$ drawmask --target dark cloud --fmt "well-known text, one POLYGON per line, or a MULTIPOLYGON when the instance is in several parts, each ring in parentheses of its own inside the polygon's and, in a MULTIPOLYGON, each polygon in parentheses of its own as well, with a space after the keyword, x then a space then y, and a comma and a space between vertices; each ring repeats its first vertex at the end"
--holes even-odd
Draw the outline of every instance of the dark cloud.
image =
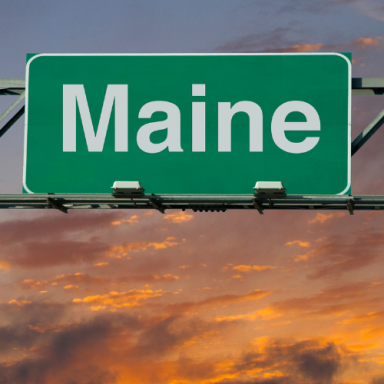
POLYGON ((21 327, 18 325, 14 326, 8 326, 0 328, 0 354, 4 354, 5 352, 9 352, 16 349, 21 349, 30 348, 38 337, 38 335, 34 331, 27 327, 21 327))
MULTIPOLYGON (((304 380, 310 381, 315 384, 331 384, 344 369, 351 357, 351 352, 343 353, 343 349, 330 341, 315 339, 300 341, 289 339, 265 339, 261 345, 254 343, 238 358, 231 358, 223 356, 203 361, 191 354, 185 354, 185 348, 195 343, 199 350, 204 343, 215 343, 239 324, 234 323, 209 321, 194 317, 177 315, 169 316, 147 317, 111 312, 75 323, 62 323, 70 314, 63 311, 56 317, 48 310, 44 315, 44 306, 49 307, 47 302, 39 303, 41 310, 41 316, 28 316, 28 311, 35 312, 39 305, 20 300, 7 306, 18 307, 27 316, 20 316, 15 324, 0 328, 0 352, 14 351, 14 347, 24 351, 24 355, 14 359, 14 364, 0 364, 0 383, 63 384, 73 383, 78 384, 100 383, 113 384, 120 379, 129 377, 133 381, 137 377, 143 382, 167 383, 170 379, 184 381, 217 380, 221 375, 241 378, 221 382, 231 384, 289 384, 304 380), (264 373, 272 373, 277 371, 281 372, 280 376, 265 378, 264 373), (261 371, 259 378, 250 379, 249 373, 261 371)), ((251 292, 245 295, 224 295, 205 302, 212 303, 232 303, 257 298, 260 293, 251 292)))
POLYGON ((105 243, 98 241, 81 241, 61 240, 51 241, 47 240, 38 242, 34 241, 28 241, 9 247, 4 258, 13 266, 17 266, 25 268, 37 268, 68 264, 73 264, 90 263, 104 257, 110 247, 105 243))
POLYGON ((294 359, 298 366, 299 371, 306 377, 318 383, 329 383, 333 381, 333 379, 341 368, 341 356, 336 347, 333 343, 329 343, 328 345, 322 348, 317 348, 306 351, 300 351, 294 359))
POLYGON ((56 216, 52 215, 39 217, 33 220, 14 220, 0 223, 0 244, 2 248, 1 260, 7 260, 9 265, 27 268, 38 268, 57 265, 70 264, 77 264, 87 262, 92 262, 104 255, 108 248, 107 244, 99 240, 95 235, 102 229, 107 230, 112 227, 111 222, 117 219, 122 214, 117 212, 89 213, 82 212, 69 215, 56 216), (74 240, 77 235, 82 240, 74 240))
POLYGON ((57 212, 50 212, 52 215, 46 215, 30 220, 10 220, 0 223, 0 244, 7 245, 22 241, 27 241, 31 239, 35 241, 41 239, 46 240, 48 232, 51 238, 60 239, 75 232, 81 232, 92 233, 96 230, 101 229, 106 227, 123 215, 120 211, 104 212, 81 212, 71 211, 71 215, 61 215, 57 212))
MULTIPOLYGON (((39 356, 34 358, 30 357, 21 360, 15 364, 10 366, 3 364, 0 368, 0 383, 11 383, 20 384, 29 383, 34 384, 63 383, 85 384, 112 383, 116 382, 116 374, 110 371, 107 367, 103 367, 103 359, 107 358, 108 352, 105 348, 110 338, 117 335, 113 332, 117 326, 121 332, 121 320, 119 325, 113 325, 108 318, 97 318, 92 321, 62 332, 53 334, 51 340, 39 350, 39 356)), ((123 324, 131 329, 137 328, 137 320, 125 318, 123 324)), ((45 334, 36 333, 44 338, 45 334)))
MULTIPOLYGON (((361 311, 364 307, 369 313, 373 305, 377 311, 378 293, 381 297, 380 290, 380 286, 373 286, 368 283, 350 283, 352 284, 337 285, 305 297, 293 297, 277 301, 271 304, 272 309, 277 313, 296 316, 294 317, 308 317, 310 318, 322 316, 330 316, 342 313, 348 311, 361 311)), ((382 312, 374 312, 379 316, 382 312)))
POLYGON ((18 324, 22 327, 28 324, 35 324, 43 322, 55 322, 61 320, 65 315, 68 308, 68 304, 46 301, 39 301, 35 302, 29 301, 24 298, 19 298, 15 300, 11 300, 7 303, 0 303, 0 310, 2 323, 15 325, 18 324))
POLYGON ((293 384, 293 382, 290 378, 284 377, 276 377, 278 378, 267 379, 263 379, 243 380, 226 380, 218 382, 216 381, 211 383, 214 384, 265 384, 293 384))
MULTIPOLYGON (((9 349, 16 346, 29 347, 35 342, 35 351, 11 365, 4 364, 0 365, 0 383, 20 383, 43 384, 54 383, 61 384, 74 383, 82 384, 97 383, 110 384, 115 383, 118 373, 119 366, 134 374, 137 365, 146 364, 151 372, 151 378, 148 382, 164 383, 168 382, 168 378, 162 377, 162 372, 156 372, 156 364, 178 351, 185 343, 193 339, 229 327, 225 324, 209 323, 196 319, 187 320, 179 317, 157 318, 137 318, 126 315, 109 314, 103 316, 99 316, 88 322, 74 324, 57 332, 43 333, 27 328, 27 333, 21 334, 4 328, 4 333, 8 332, 4 345, 9 349), (26 334, 26 340, 22 340, 26 334)), ((191 366, 196 366, 193 375, 198 378, 214 376, 214 369, 210 364, 191 362, 191 366)), ((180 366, 174 369, 185 377, 186 373, 182 371, 180 366)), ((186 362, 183 358, 181 364, 186 362)))
POLYGON ((339 276, 344 273, 360 269, 382 260, 382 252, 384 244, 384 237, 382 231, 371 228, 354 230, 349 236, 335 235, 331 236, 321 245, 308 253, 309 261, 315 269, 314 273, 309 274, 309 278, 318 279, 333 276, 339 276))
POLYGON ((376 377, 378 378, 374 378, 371 383, 372 384, 384 384, 384 377, 376 377))
POLYGON ((236 370, 248 370, 256 368, 263 368, 274 367, 286 372, 296 382, 300 379, 309 380, 313 383, 320 384, 331 384, 337 376, 346 366, 350 357, 346 358, 339 350, 333 342, 322 342, 316 339, 301 341, 274 339, 276 340, 269 340, 263 347, 262 352, 251 352, 244 355, 242 359, 234 368, 236 370))
POLYGON ((272 293, 271 291, 256 289, 257 290, 243 294, 236 295, 232 294, 216 296, 208 298, 204 300, 193 302, 186 302, 168 305, 168 309, 173 313, 182 313, 192 308, 207 306, 214 307, 217 305, 222 305, 240 303, 254 300, 258 300, 272 293))

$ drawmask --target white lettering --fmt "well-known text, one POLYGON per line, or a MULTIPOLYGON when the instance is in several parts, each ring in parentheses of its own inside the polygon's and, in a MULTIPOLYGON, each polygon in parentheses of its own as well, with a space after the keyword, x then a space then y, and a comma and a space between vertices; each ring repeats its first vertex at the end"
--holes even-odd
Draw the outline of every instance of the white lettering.
POLYGON ((139 118, 150 118, 154 112, 161 111, 167 113, 167 119, 163 121, 154 122, 143 125, 139 130, 137 134, 137 143, 141 150, 148 153, 157 153, 163 151, 167 146, 170 152, 183 152, 183 151, 180 145, 180 110, 175 104, 164 101, 154 101, 146 104, 142 107, 139 113, 139 118), (151 133, 167 128, 167 138, 161 143, 155 144, 151 142, 150 137, 151 133))
POLYGON ((63 85, 63 152, 76 152, 76 101, 78 106, 89 152, 102 152, 112 109, 113 103, 115 103, 115 151, 120 152, 128 152, 128 87, 125 83, 121 85, 109 85, 108 84, 96 135, 95 133, 91 118, 88 104, 83 85, 63 85))
POLYGON ((248 114, 249 118, 249 142, 250 152, 263 152, 263 116, 262 111, 258 104, 248 101, 243 101, 236 103, 231 109, 231 103, 227 102, 218 102, 218 152, 231 152, 231 123, 233 115, 239 112, 244 112, 248 114))
POLYGON ((295 143, 288 140, 285 135, 285 131, 320 131, 320 118, 315 108, 306 102, 298 101, 289 101, 279 106, 273 115, 271 128, 273 140, 278 147, 286 152, 298 154, 307 152, 314 148, 319 141, 319 137, 306 137, 301 143, 295 143), (292 112, 299 112, 305 115, 307 122, 286 122, 285 119, 292 112))
MULTIPOLYGON (((192 102, 192 152, 205 152, 205 102, 192 102)), ((192 84, 192 96, 205 96, 205 84, 192 84)))

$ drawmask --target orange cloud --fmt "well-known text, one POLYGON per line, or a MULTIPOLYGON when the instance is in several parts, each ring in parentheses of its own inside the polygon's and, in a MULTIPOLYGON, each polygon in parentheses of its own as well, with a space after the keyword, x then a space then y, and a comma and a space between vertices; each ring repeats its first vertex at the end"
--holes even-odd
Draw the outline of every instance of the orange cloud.
POLYGON ((110 264, 107 262, 102 262, 94 264, 95 267, 102 267, 107 266, 110 264))
POLYGON ((234 266, 233 269, 238 271, 241 272, 250 272, 254 270, 259 272, 271 269, 275 269, 277 267, 268 265, 261 266, 257 265, 252 266, 246 265, 237 265, 239 266, 234 266))
POLYGON ((363 37, 352 41, 351 44, 352 45, 360 49, 375 48, 383 48, 384 46, 384 38, 380 36, 376 37, 363 37))
POLYGON ((78 290, 78 286, 76 285, 67 285, 63 287, 63 289, 69 292, 77 292, 78 290))
POLYGON ((293 240, 295 241, 287 242, 285 245, 291 246, 296 244, 300 246, 301 247, 309 247, 310 245, 310 243, 309 242, 305 242, 298 240, 293 240))
POLYGON ((324 215, 326 214, 317 213, 316 217, 308 222, 309 224, 318 222, 323 223, 328 220, 335 216, 332 214, 324 215))
POLYGON ((271 307, 267 307, 267 308, 250 313, 243 315, 233 315, 217 317, 214 319, 219 322, 224 321, 247 320, 253 321, 254 320, 262 318, 264 320, 271 320, 283 316, 283 315, 272 308, 271 307))
POLYGON ((46 288, 49 286, 55 286, 60 284, 65 285, 76 285, 80 284, 97 285, 101 285, 111 280, 97 276, 93 276, 85 273, 73 273, 75 274, 59 275, 54 278, 38 281, 31 279, 24 279, 20 285, 22 289, 29 290, 41 290, 46 288))
POLYGON ((363 340, 372 338, 377 337, 383 336, 384 334, 384 327, 377 327, 379 328, 365 329, 360 332, 361 333, 361 337, 363 340))
POLYGON ((315 255, 320 252, 316 249, 315 249, 301 255, 297 255, 294 260, 295 262, 304 261, 308 260, 310 258, 315 256, 315 255))
POLYGON ((373 319, 382 318, 384 317, 384 311, 381 311, 377 312, 372 312, 365 314, 353 317, 352 318, 343 320, 340 324, 349 324, 364 321, 369 321, 373 319))
POLYGON ((116 279, 116 283, 119 284, 142 282, 149 284, 150 283, 171 282, 179 280, 179 276, 171 274, 167 274, 163 275, 148 275, 130 276, 126 276, 116 279))
MULTIPOLYGON (((345 45, 350 49, 358 49, 363 50, 375 48, 384 48, 384 38, 380 36, 375 37, 363 37, 353 40, 345 45)), ((337 46, 338 45, 328 45, 320 43, 318 44, 310 44, 296 45, 288 49, 291 52, 316 52, 321 50, 326 51, 338 51, 337 47, 341 48, 341 45, 337 46)))
POLYGON ((185 212, 181 211, 180 212, 166 215, 164 218, 164 219, 172 221, 174 223, 180 223, 192 220, 194 217, 194 216, 190 214, 186 214, 185 212))
POLYGON ((335 214, 330 214, 326 215, 324 214, 318 213, 316 217, 308 222, 309 224, 318 222, 323 223, 328 220, 334 217, 340 218, 346 215, 345 214, 344 212, 339 212, 335 214))
MULTIPOLYGON (((113 221, 111 224, 117 226, 123 224, 121 223, 125 223, 134 224, 139 222, 140 216, 138 215, 132 215, 129 219, 125 219, 113 221)), ((142 215, 142 217, 145 217, 150 216, 154 213, 151 211, 148 212, 142 215)))
POLYGON ((239 279, 243 278, 243 276, 239 274, 235 275, 233 275, 232 278, 235 279, 239 279))
POLYGON ((132 215, 130 219, 122 220, 122 222, 126 223, 135 224, 133 223, 138 223, 139 216, 135 215, 132 215))
POLYGON ((292 51, 297 52, 313 52, 320 51, 324 46, 325 45, 320 43, 318 44, 310 44, 300 45, 296 45, 292 47, 292 51))
POLYGON ((354 345, 349 345, 348 348, 353 351, 361 351, 373 349, 377 348, 378 345, 376 344, 356 344, 354 345))
POLYGON ((10 263, 5 262, 7 261, 0 260, 0 269, 6 270, 10 270, 11 268, 9 264, 10 263))
POLYGON ((153 298, 162 296, 165 292, 162 290, 131 290, 127 292, 111 292, 107 294, 103 295, 97 295, 85 297, 84 299, 76 298, 72 301, 77 304, 82 303, 91 304, 91 309, 94 311, 106 308, 107 307, 122 308, 135 307, 139 306, 141 301, 147 300, 153 298))
POLYGON ((16 306, 21 307, 27 304, 31 304, 31 301, 25 300, 19 300, 13 299, 9 301, 8 300, 8 304, 13 305, 18 305, 16 306))
POLYGON ((142 251, 152 247, 156 250, 161 249, 165 249, 179 244, 181 244, 175 241, 175 237, 167 237, 164 241, 160 243, 154 242, 146 242, 142 241, 134 242, 127 242, 122 244, 118 246, 115 246, 111 248, 108 254, 109 257, 117 258, 121 258, 123 256, 127 256, 130 252, 135 251, 142 251))

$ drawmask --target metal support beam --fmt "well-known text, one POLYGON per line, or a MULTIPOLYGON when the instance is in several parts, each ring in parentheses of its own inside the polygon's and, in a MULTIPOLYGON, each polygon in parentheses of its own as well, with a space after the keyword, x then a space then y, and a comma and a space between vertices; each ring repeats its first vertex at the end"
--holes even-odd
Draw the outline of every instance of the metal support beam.
POLYGON ((25 79, 0 79, 0 95, 15 95, 23 93, 25 90, 25 79))
POLYGON ((384 78, 352 78, 352 95, 380 95, 384 94, 384 78))
POLYGON ((263 208, 262 203, 260 203, 259 199, 256 197, 254 197, 253 200, 253 204, 256 210, 257 209, 259 213, 260 214, 264 214, 263 212, 263 208))
POLYGON ((63 206, 60 202, 49 197, 47 199, 48 204, 52 207, 66 214, 68 214, 68 212, 67 208, 63 206))
POLYGON ((260 214, 268 210, 345 210, 352 214, 356 211, 377 210, 384 210, 384 196, 368 196, 308 195, 290 195, 274 197, 257 197, 253 194, 245 195, 143 195, 133 194, 116 197, 108 194, 62 194, 58 195, 46 194, 15 194, 11 195, 0 195, 0 209, 56 209, 66 213, 71 209, 156 209, 163 213, 166 209, 187 210, 198 212, 237 210, 257 210, 260 214))
POLYGON ((347 208, 349 211, 350 215, 354 215, 354 202, 353 197, 349 197, 347 201, 347 208))
POLYGON ((150 201, 150 203, 152 206, 153 207, 163 214, 165 213, 165 207, 163 207, 163 205, 154 198, 151 198, 150 201))

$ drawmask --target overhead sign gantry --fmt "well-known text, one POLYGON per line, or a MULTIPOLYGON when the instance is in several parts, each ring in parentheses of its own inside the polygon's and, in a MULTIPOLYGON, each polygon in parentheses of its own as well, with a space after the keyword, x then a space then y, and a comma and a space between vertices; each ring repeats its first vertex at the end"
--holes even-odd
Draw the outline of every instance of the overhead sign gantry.
MULTIPOLYGON (((24 195, 0 195, 0 208, 54 208, 66 212, 70 209, 105 208, 154 208, 162 212, 168 209, 191 209, 195 211, 224 211, 228 209, 256 209, 261 213, 269 209, 348 209, 350 213, 362 209, 384 209, 384 196, 350 196, 350 158, 384 122, 383 112, 350 144, 350 94, 383 94, 384 79, 351 79, 349 54, 327 53, 310 54, 128 55, 31 55, 28 60, 26 86, 22 79, 0 79, 0 94, 20 96, 0 117, 0 121, 5 120, 26 95, 26 127, 24 181, 24 195)), ((24 112, 23 106, 0 130, 0 138, 24 112)))

